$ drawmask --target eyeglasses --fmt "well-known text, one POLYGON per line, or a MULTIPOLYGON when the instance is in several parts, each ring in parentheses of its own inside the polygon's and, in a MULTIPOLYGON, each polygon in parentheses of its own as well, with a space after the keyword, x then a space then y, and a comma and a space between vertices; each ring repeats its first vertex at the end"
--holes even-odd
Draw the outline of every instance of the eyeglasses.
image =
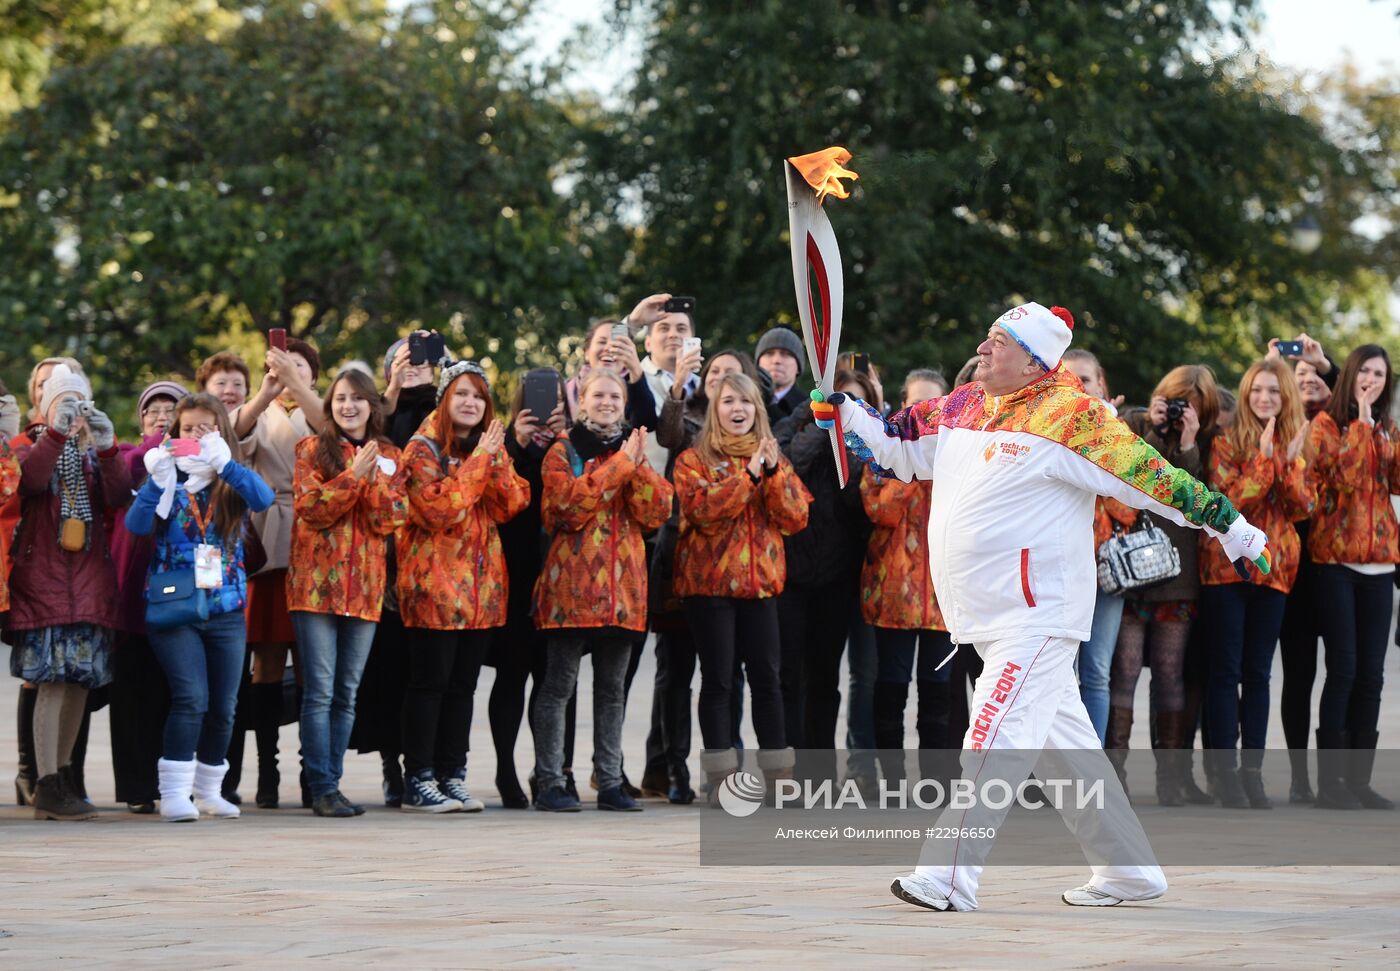
POLYGON ((170 419, 174 417, 175 413, 175 405, 150 405, 142 411, 142 417, 152 417, 170 419))

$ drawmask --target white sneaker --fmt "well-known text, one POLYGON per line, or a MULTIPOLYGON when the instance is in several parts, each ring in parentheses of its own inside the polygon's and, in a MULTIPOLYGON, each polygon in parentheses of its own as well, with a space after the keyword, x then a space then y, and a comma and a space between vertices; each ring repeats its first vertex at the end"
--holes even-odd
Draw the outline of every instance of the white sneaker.
POLYGON ((468 813, 481 812, 486 807, 483 801, 471 795, 466 787, 464 778, 455 776, 438 782, 439 790, 450 800, 454 800, 460 803, 461 807, 457 811, 468 813))
MULTIPOLYGON (((1062 900, 1068 905, 1077 906, 1105 907, 1118 905, 1128 899, 1117 897, 1087 884, 1080 887, 1062 893, 1062 900)), ((1133 898, 1133 902, 1155 899, 1162 896, 1164 892, 1155 894, 1147 897, 1133 898)))
POLYGON ((919 881, 913 876, 902 878, 895 878, 890 887, 891 894, 908 903, 928 909, 941 912, 951 910, 951 903, 948 898, 919 881))

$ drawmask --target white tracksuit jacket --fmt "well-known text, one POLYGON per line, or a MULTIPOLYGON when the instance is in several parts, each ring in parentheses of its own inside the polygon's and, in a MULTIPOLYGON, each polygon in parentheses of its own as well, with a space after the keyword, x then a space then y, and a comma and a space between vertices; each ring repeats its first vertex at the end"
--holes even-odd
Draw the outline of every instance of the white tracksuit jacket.
POLYGON ((939 603, 955 643, 975 643, 1028 634, 1088 640, 1097 588, 1092 522, 1095 497, 1103 494, 1182 523, 1222 534, 1238 516, 1228 500, 1172 465, 1127 428, 1102 401, 1084 393, 1076 377, 1061 367, 1021 391, 990 399, 976 382, 957 388, 948 396, 919 403, 884 420, 868 405, 848 398, 839 408, 848 446, 886 477, 936 479, 929 525, 930 568, 939 603))

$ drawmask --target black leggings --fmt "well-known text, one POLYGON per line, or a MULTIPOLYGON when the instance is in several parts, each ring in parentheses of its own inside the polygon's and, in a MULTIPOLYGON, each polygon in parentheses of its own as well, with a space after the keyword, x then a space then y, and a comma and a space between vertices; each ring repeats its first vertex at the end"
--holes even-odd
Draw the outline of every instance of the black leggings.
MULTIPOLYGON (((1393 596, 1394 574, 1366 575, 1340 565, 1317 564, 1317 571, 1325 651, 1326 673, 1319 710, 1318 729, 1330 736, 1349 733, 1354 743, 1376 733, 1383 682, 1383 664, 1388 645, 1393 596)), ((1371 743, 1356 747, 1374 747, 1371 743)))
POLYGON ((704 746, 714 751, 733 747, 732 691, 736 661, 742 661, 752 696, 751 719, 761 749, 781 749, 786 747, 783 699, 779 670, 780 649, 777 605, 772 598, 750 600, 718 597, 691 597, 684 600, 685 611, 698 651, 701 669, 699 720, 704 746))
POLYGON ((430 769, 437 778, 448 778, 465 770, 476 685, 481 666, 487 655, 494 630, 441 631, 409 628, 407 643, 409 658, 409 677, 403 705, 403 740, 405 771, 412 776, 430 769))
POLYGON ((1310 744, 1312 697, 1318 666, 1318 642, 1322 632, 1322 606, 1319 600, 1317 567, 1307 555, 1305 535, 1304 547, 1297 578, 1287 597, 1279 640, 1283 673, 1280 703, 1280 717, 1288 749, 1306 750, 1310 744))
POLYGON ((788 742, 797 748, 833 750, 836 746, 836 730, 841 702, 840 671, 853 605, 859 589, 858 579, 847 577, 837 582, 815 586, 789 585, 777 600, 781 634, 781 678, 788 742))
MULTIPOLYGON (((520 728, 528 710, 532 710, 536 694, 543 683, 546 658, 544 639, 528 620, 525 625, 510 624, 500 635, 496 648, 496 675, 488 701, 488 715, 497 761, 497 777, 504 780, 514 778, 514 754, 520 728), (531 683, 527 708, 525 686, 528 679, 531 683)), ((576 689, 568 704, 565 715, 564 768, 571 768, 574 750, 577 695, 576 689)))

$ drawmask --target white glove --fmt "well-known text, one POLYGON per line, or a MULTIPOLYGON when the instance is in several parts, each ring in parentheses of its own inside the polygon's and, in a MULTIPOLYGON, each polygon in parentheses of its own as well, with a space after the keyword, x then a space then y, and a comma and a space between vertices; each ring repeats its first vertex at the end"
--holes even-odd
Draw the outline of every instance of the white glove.
POLYGON ((209 433, 200 438, 200 456, 215 474, 221 474, 232 459, 231 451, 227 443, 217 433, 209 433))
POLYGON ((173 488, 176 483, 176 469, 175 460, 171 452, 163 446, 158 446, 150 449, 146 452, 143 459, 144 465, 152 481, 163 490, 173 488))
POLYGON ((1239 515, 1224 534, 1214 533, 1227 556, 1235 565, 1236 570, 1247 580, 1248 576, 1241 561, 1251 561, 1264 575, 1271 571, 1271 557, 1267 547, 1267 536, 1263 531, 1249 524, 1243 515, 1239 515))
POLYGON ((174 459, 176 467, 190 477, 212 478, 212 471, 203 457, 197 456, 181 456, 174 459))

